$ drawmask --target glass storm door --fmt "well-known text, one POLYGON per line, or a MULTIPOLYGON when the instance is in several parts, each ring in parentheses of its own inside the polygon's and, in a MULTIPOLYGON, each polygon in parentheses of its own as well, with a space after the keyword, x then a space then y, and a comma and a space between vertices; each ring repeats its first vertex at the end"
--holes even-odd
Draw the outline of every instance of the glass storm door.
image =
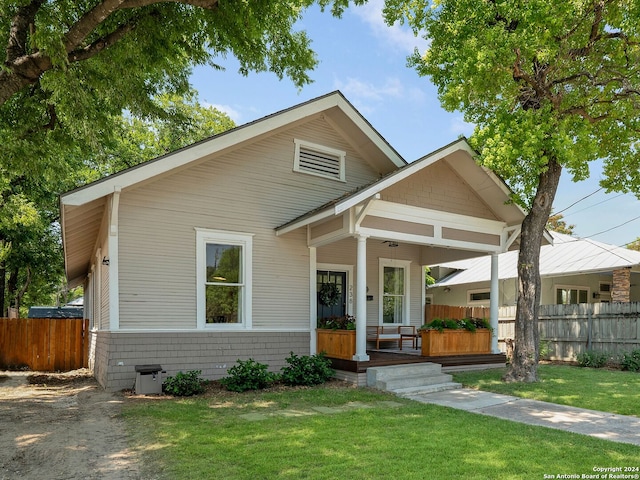
POLYGON ((325 318, 333 316, 340 317, 346 315, 346 272, 340 272, 321 270, 317 270, 317 318, 325 318))

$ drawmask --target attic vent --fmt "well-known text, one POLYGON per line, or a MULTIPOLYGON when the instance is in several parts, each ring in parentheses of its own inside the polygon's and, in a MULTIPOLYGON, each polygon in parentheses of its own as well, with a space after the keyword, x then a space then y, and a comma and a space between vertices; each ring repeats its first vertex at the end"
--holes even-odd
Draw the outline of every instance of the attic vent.
POLYGON ((345 152, 314 144, 298 140, 294 140, 295 148, 294 171, 323 177, 341 181, 345 181, 345 152))

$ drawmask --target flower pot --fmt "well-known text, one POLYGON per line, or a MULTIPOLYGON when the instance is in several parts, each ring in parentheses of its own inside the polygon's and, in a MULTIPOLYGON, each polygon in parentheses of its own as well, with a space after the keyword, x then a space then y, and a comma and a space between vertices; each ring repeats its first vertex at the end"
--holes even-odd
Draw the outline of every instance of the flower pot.
POLYGON ((325 352, 327 357, 340 359, 351 360, 355 354, 356 350, 356 330, 343 330, 317 329, 317 352, 325 352))
POLYGON ((488 329, 479 329, 474 332, 466 330, 448 330, 446 329, 441 332, 437 330, 421 330, 422 348, 421 354, 424 356, 440 356, 474 354, 484 354, 491 353, 491 331, 488 329))

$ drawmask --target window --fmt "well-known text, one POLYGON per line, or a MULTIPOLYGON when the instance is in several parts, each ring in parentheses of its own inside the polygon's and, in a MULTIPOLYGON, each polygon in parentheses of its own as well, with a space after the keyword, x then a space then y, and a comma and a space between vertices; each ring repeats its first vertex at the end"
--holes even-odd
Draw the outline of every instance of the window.
POLYGON ((564 286, 556 286, 556 304, 569 304, 588 303, 589 293, 589 289, 586 287, 564 286))
POLYGON ((294 171, 328 178, 341 181, 345 181, 345 152, 315 144, 308 142, 304 142, 296 139, 294 142, 295 146, 294 167, 294 171))
POLYGON ((380 274, 381 308, 382 324, 408 324, 409 292, 409 268, 410 262, 396 260, 380 259, 380 274))
POLYGON ((198 328, 210 327, 229 328, 240 327, 249 328, 251 324, 251 280, 252 236, 244 234, 201 229, 196 229, 197 249, 196 253, 197 269, 197 310, 198 328))
POLYGON ((470 290, 467 292, 468 296, 468 304, 479 304, 488 305, 490 302, 490 290, 470 290))

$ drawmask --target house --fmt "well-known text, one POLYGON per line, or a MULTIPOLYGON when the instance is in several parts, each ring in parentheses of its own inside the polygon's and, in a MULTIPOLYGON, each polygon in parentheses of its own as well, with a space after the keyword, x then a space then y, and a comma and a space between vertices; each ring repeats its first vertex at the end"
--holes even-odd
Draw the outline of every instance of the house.
POLYGON ((83 311, 83 306, 71 305, 67 305, 63 306, 33 306, 29 308, 27 318, 76 318, 80 319, 84 318, 83 311))
MULTIPOLYGON (((640 302, 640 252, 599 242, 586 238, 580 238, 549 231, 554 243, 542 246, 540 254, 541 305, 609 302, 640 302)), ((439 280, 427 289, 427 300, 434 304, 461 306, 473 306, 490 305, 490 258, 482 256, 472 259, 442 263, 432 266, 431 271, 439 280)), ((499 255, 498 263, 499 293, 498 306, 511 306, 516 304, 517 294, 517 271, 518 251, 510 251, 499 255)))
POLYGON ((510 190, 496 175, 475 163, 473 151, 462 138, 408 165, 338 91, 234 129, 61 195, 60 204, 66 275, 71 286, 84 285, 85 314, 91 329, 90 365, 98 381, 108 390, 130 388, 135 379, 135 365, 160 364, 169 376, 180 371, 201 370, 203 378, 220 379, 237 360, 251 358, 279 371, 291 351, 298 355, 316 354, 316 323, 319 316, 350 314, 356 316, 357 360, 367 361, 366 326, 387 324, 422 325, 424 310, 425 265, 452 261, 484 254, 496 255, 516 246, 524 211, 508 202, 510 190), (329 290, 333 301, 320 301, 319 293, 327 283, 338 286, 329 290))

